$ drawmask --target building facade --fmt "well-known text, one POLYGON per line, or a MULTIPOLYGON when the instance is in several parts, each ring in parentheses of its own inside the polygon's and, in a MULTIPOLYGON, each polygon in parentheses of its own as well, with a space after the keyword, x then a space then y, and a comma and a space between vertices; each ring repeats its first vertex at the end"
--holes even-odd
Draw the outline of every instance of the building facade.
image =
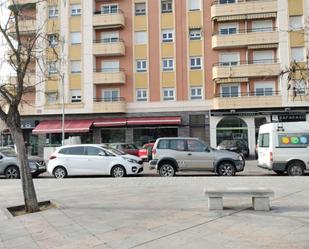
POLYGON ((36 82, 34 92, 27 97, 32 104, 22 106, 22 112, 26 138, 29 143, 38 145, 35 153, 41 154, 44 146, 59 145, 61 141, 61 114, 65 112, 65 138, 79 136, 82 142, 108 143, 113 142, 132 142, 140 145, 161 136, 197 136, 216 147, 222 140, 237 139, 246 140, 253 155, 256 142, 256 133, 259 125, 274 120, 296 116, 305 120, 308 112, 308 91, 297 91, 306 80, 288 89, 289 81, 287 75, 279 75, 294 60, 305 65, 308 42, 305 34, 309 8, 306 0, 257 0, 253 1, 239 0, 94 0, 47 1, 19 0, 21 4, 32 3, 26 10, 28 18, 23 21, 28 33, 35 32, 39 27, 48 38, 40 43, 45 52, 44 56, 32 64, 28 80, 36 82))

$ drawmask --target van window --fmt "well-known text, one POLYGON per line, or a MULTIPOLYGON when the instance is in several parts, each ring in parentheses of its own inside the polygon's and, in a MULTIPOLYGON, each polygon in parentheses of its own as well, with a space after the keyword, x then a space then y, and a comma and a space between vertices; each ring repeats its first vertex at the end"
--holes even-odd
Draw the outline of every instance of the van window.
POLYGON ((260 134, 258 139, 259 143, 259 147, 262 148, 268 148, 269 146, 269 133, 264 133, 266 134, 260 134))
POLYGON ((280 148, 281 147, 305 147, 309 146, 309 134, 307 133, 286 133, 284 134, 278 134, 278 139, 280 148))

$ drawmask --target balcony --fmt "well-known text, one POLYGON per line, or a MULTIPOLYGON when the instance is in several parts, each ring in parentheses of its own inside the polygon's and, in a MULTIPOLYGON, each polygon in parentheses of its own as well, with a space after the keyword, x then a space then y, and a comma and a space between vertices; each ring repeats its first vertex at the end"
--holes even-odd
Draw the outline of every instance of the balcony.
POLYGON ((212 49, 220 49, 234 47, 232 48, 239 47, 246 47, 254 45, 269 44, 277 44, 279 41, 279 34, 277 28, 269 27, 270 28, 265 28, 250 30, 239 30, 235 33, 229 34, 223 34, 217 33, 212 35, 212 49))
POLYGON ((124 69, 117 69, 113 68, 109 69, 104 68, 106 69, 96 69, 94 70, 93 83, 96 84, 124 84, 125 82, 125 74, 123 70, 124 69))
POLYGON ((125 45, 123 41, 123 40, 116 38, 118 39, 106 41, 106 39, 99 40, 95 40, 93 46, 93 53, 94 55, 107 56, 124 56, 125 54, 125 45))
POLYGON ((235 3, 225 4, 220 4, 220 1, 216 0, 217 1, 213 1, 211 8, 211 18, 213 19, 217 19, 221 17, 225 17, 230 16, 235 19, 238 15, 238 20, 243 19, 250 18, 250 14, 252 15, 251 20, 255 16, 259 14, 271 13, 272 12, 276 13, 277 11, 277 0, 239 0, 235 3))
POLYGON ((225 62, 217 63, 213 65, 212 74, 213 79, 225 78, 246 77, 259 77, 278 76, 280 73, 280 65, 279 61, 275 59, 268 60, 256 60, 248 62, 244 61, 231 62, 229 63, 225 62))
POLYGON ((123 14, 121 10, 118 10, 114 13, 105 13, 100 11, 96 11, 94 12, 93 21, 93 25, 95 29, 104 29, 119 28, 123 28, 125 24, 125 19, 123 14))
POLYGON ((96 113, 125 113, 126 111, 126 102, 124 98, 120 97, 121 98, 110 98, 106 99, 102 98, 96 98, 94 99, 93 108, 93 112, 96 113))
MULTIPOLYGON (((20 34, 24 34, 24 35, 28 34, 32 34, 36 32, 36 19, 32 18, 23 18, 19 20, 19 30, 20 34)), ((10 25, 9 28, 10 33, 14 34, 15 32, 16 34, 15 23, 14 21, 11 21, 9 25, 10 25)))
POLYGON ((272 91, 274 92, 265 92, 265 95, 261 95, 261 96, 256 92, 235 93, 231 96, 222 93, 216 96, 213 101, 213 105, 214 109, 229 109, 248 108, 252 108, 275 107, 282 107, 282 98, 280 92, 276 91, 272 91))

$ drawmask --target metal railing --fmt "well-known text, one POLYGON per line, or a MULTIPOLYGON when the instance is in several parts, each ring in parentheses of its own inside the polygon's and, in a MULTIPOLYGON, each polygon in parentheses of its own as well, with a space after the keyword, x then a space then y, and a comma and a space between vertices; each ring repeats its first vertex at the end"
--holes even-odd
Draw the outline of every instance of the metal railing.
MULTIPOLYGON (((221 5, 234 4, 247 2, 251 2, 262 1, 260 0, 236 0, 232 2, 228 2, 228 0, 225 4, 222 0, 215 0, 210 4, 213 5, 221 5)), ((277 0, 261 0, 265 2, 270 2, 275 1, 277 0)))
POLYGON ((263 91, 258 91, 242 92, 224 93, 222 93, 222 92, 215 95, 215 97, 225 98, 248 97, 266 97, 279 96, 281 92, 279 91, 269 91, 265 90, 263 91))
POLYGON ((236 31, 234 32, 229 33, 225 33, 221 31, 214 32, 212 35, 214 36, 215 35, 225 36, 232 35, 243 34, 250 33, 267 32, 273 32, 278 31, 278 27, 263 27, 259 28, 243 29, 236 29, 236 31))
POLYGON ((213 67, 217 66, 224 67, 234 67, 242 65, 265 64, 275 64, 279 63, 279 59, 263 59, 261 60, 252 60, 246 61, 248 60, 240 61, 222 62, 218 62, 213 64, 213 67))
POLYGON ((121 102, 125 101, 125 98, 123 97, 112 97, 108 98, 93 98, 93 101, 96 102, 121 102))
POLYGON ((94 72, 103 73, 117 73, 124 72, 124 69, 120 68, 98 68, 94 69, 94 72))
POLYGON ((114 11, 105 12, 101 10, 96 10, 92 13, 95 15, 110 15, 117 14, 121 14, 124 12, 120 9, 118 9, 114 11))
POLYGON ((124 40, 120 38, 104 38, 100 39, 96 39, 92 42, 97 43, 111 44, 114 43, 124 42, 124 40))

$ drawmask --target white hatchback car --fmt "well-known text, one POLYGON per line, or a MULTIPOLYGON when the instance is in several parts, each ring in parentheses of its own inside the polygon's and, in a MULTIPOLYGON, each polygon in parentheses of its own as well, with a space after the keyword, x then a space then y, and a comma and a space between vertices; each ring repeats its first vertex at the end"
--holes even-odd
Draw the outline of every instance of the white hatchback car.
POLYGON ((50 157, 47 167, 48 172, 54 175, 55 178, 63 178, 70 175, 110 175, 114 177, 120 177, 137 174, 143 171, 143 161, 139 158, 133 158, 130 156, 122 155, 118 155, 109 150, 105 147, 101 145, 91 144, 84 144, 82 145, 71 145, 59 147, 50 157))

